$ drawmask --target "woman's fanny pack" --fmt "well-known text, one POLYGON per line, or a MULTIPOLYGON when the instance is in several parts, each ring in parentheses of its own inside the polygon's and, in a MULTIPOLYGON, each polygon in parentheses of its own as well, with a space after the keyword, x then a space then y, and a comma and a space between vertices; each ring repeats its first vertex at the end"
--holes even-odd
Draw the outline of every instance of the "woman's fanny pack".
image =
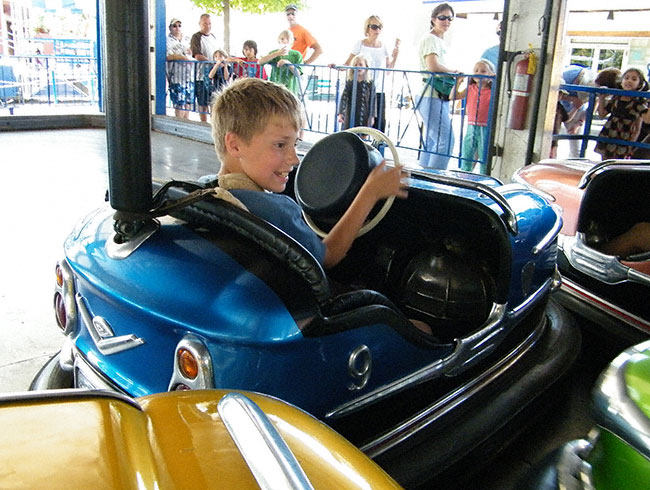
POLYGON ((453 90, 456 85, 456 78, 453 76, 438 75, 434 75, 434 76, 423 78, 423 81, 431 86, 436 92, 439 98, 443 100, 449 100, 449 97, 453 90))

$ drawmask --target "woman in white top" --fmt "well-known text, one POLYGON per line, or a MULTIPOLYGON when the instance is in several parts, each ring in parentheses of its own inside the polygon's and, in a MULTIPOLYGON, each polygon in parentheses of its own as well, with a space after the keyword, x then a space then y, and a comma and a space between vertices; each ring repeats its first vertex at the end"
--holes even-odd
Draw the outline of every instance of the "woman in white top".
MULTIPOLYGON (((434 89, 432 83, 433 79, 430 74, 423 74, 423 87, 421 96, 416 97, 416 106, 423 120, 424 151, 420 156, 420 165, 424 168, 446 169, 454 146, 454 137, 449 110, 449 97, 434 89)), ((443 38, 445 34, 450 27, 455 15, 452 7, 446 3, 442 3, 434 8, 431 18, 431 29, 421 40, 419 46, 420 69, 424 72, 451 73, 455 74, 459 72, 446 67, 446 56, 447 48, 443 38)))
POLYGON ((368 65, 372 71, 374 83, 377 88, 377 96, 376 100, 377 108, 377 116, 373 127, 383 131, 385 126, 385 96, 383 92, 384 80, 387 73, 384 71, 372 69, 377 68, 387 68, 392 69, 395 65, 396 60, 399 52, 400 39, 396 39, 394 47, 390 56, 386 47, 379 38, 381 32, 383 28, 383 23, 377 15, 372 15, 364 21, 364 30, 365 38, 356 42, 349 56, 344 65, 349 66, 355 56, 362 55, 368 61, 368 65))

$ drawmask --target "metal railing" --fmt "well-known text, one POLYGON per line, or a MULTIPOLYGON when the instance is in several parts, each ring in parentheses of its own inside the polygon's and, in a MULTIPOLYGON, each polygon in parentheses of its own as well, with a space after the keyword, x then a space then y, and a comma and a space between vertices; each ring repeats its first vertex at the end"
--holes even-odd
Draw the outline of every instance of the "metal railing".
MULTIPOLYGON (((444 150, 434 147, 426 136, 428 121, 423 119, 423 90, 427 87, 422 81, 434 75, 427 72, 387 69, 369 69, 368 79, 373 81, 376 93, 376 116, 373 126, 383 131, 395 144, 403 161, 417 162, 424 155, 438 155, 450 159, 449 168, 460 168, 465 161, 471 169, 476 163, 485 165, 490 135, 493 101, 490 95, 490 109, 482 151, 463 157, 469 118, 466 107, 466 96, 450 101, 444 110, 448 110, 451 124, 454 143, 446 145, 444 150)), ((0 107, 8 107, 11 115, 16 106, 43 104, 54 105, 75 104, 98 105, 97 59, 89 56, 52 55, 0 56, 0 107)), ((316 138, 339 131, 342 127, 339 117, 341 99, 348 79, 352 81, 352 100, 356 100, 359 90, 355 68, 343 66, 297 65, 302 73, 298 80, 297 95, 303 106, 306 117, 305 130, 316 138)), ((267 77, 272 67, 248 63, 241 65, 229 62, 227 75, 210 77, 214 62, 166 61, 167 91, 167 106, 197 113, 208 112, 212 96, 226 83, 239 76, 267 77)), ((348 116, 351 121, 357 121, 357 106, 352 103, 348 116)), ((458 74, 444 74, 452 78, 469 77, 495 79, 478 75, 458 74)), ((452 99, 459 94, 452 92, 452 99)))
MULTIPOLYGON (((460 167, 463 160, 472 166, 486 163, 493 109, 493 98, 490 93, 489 113, 482 150, 470 158, 462 159, 463 146, 470 143, 465 141, 468 121, 466 106, 466 96, 449 102, 451 125, 455 134, 453 147, 447 153, 427 146, 427 138, 423 135, 424 121, 418 104, 423 94, 423 79, 433 75, 427 72, 387 69, 370 69, 369 79, 373 80, 378 97, 376 102, 377 110, 374 126, 383 131, 408 160, 415 161, 423 154, 435 154, 450 158, 450 167, 460 167)), ((306 116, 305 130, 315 134, 330 134, 343 129, 339 118, 339 105, 348 77, 348 70, 356 71, 362 69, 343 66, 297 65, 302 72, 297 95, 303 106, 306 116)), ((214 63, 208 62, 182 61, 167 61, 167 76, 168 80, 167 107, 199 112, 205 101, 196 101, 200 90, 210 87, 210 98, 219 88, 209 81, 208 75, 214 63)), ((260 70, 259 65, 246 63, 242 67, 245 74, 249 70, 254 76, 261 77, 269 73, 269 66, 265 66, 260 70)), ((484 78, 494 81, 495 77, 464 74, 444 74, 454 78, 470 77, 484 78)), ((238 66, 229 63, 229 82, 241 72, 238 66)), ((352 77, 352 100, 356 99, 359 89, 356 75, 352 77)), ((349 119, 355 122, 357 106, 353 105, 350 110, 349 119)), ((452 99, 456 93, 454 88, 452 99)))
POLYGON ((586 94, 588 98, 587 102, 577 110, 584 111, 584 122, 582 126, 582 130, 576 134, 554 134, 553 139, 557 141, 561 140, 580 141, 580 148, 577 156, 581 158, 585 157, 590 142, 599 142, 608 143, 642 149, 646 152, 650 152, 650 143, 609 138, 599 136, 602 125, 608 118, 599 119, 595 113, 596 108, 597 96, 603 94, 614 96, 626 96, 647 99, 650 103, 650 92, 628 91, 618 89, 614 89, 568 84, 563 84, 558 88, 565 91, 586 94))
POLYGON ((97 95, 97 63, 96 58, 85 56, 24 55, 26 56, 0 56, 0 105, 5 105, 13 109, 16 105, 37 104, 96 104, 98 100, 97 95))

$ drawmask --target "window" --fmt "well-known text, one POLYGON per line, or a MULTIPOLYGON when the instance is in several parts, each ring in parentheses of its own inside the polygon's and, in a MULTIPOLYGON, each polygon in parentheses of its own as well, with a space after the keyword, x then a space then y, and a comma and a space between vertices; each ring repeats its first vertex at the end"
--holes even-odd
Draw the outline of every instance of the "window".
POLYGON ((621 69, 625 65, 629 50, 629 45, 625 42, 617 42, 610 38, 606 39, 600 38, 579 39, 573 38, 569 40, 567 51, 569 64, 579 65, 589 69, 595 73, 605 68, 613 67, 621 69))

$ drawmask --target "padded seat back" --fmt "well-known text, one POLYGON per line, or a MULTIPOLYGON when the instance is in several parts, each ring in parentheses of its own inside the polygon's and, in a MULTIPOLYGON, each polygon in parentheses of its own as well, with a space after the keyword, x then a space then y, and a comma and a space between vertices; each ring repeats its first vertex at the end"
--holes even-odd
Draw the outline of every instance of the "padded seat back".
POLYGON ((650 165, 631 167, 623 164, 618 168, 613 165, 605 171, 594 176, 592 181, 588 184, 582 201, 578 223, 578 231, 586 234, 588 242, 594 234, 596 240, 606 240, 619 235, 626 231, 637 222, 650 222, 650 207, 647 202, 650 195, 650 165))
MULTIPOLYGON (((169 214, 196 227, 203 227, 209 230, 218 227, 225 227, 243 239, 253 243, 263 251, 284 264, 301 279, 320 304, 330 299, 330 290, 328 281, 322 266, 303 246, 281 230, 256 216, 229 203, 213 197, 209 197, 175 210, 169 214)), ((175 200, 187 197, 192 189, 202 189, 201 185, 184 183, 182 187, 169 187, 164 191, 166 196, 155 199, 175 200)))

